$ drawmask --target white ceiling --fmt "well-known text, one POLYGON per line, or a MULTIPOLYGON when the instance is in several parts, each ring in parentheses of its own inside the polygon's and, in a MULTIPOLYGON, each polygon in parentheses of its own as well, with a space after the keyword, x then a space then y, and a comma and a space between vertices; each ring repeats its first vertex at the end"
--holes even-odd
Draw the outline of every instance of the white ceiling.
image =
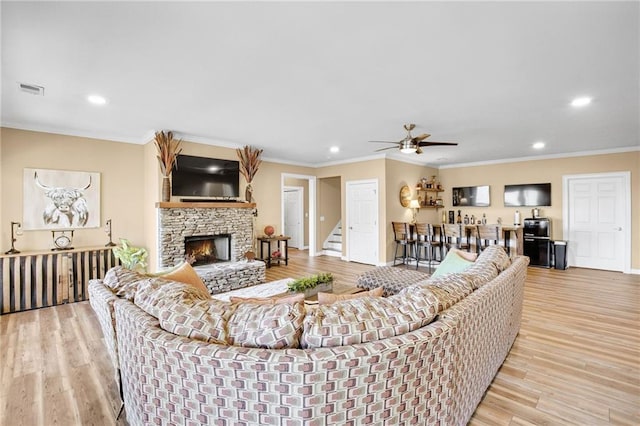
POLYGON ((190 140, 224 146, 252 145, 264 149, 266 158, 314 165, 374 155, 374 150, 386 146, 366 142, 370 140, 401 140, 404 136, 403 123, 416 123, 414 134, 432 133, 430 140, 459 142, 459 147, 432 147, 411 158, 433 166, 601 150, 636 149, 640 144, 639 2, 334 2, 325 3, 217 2, 104 2, 35 3, 2 1, 2 126, 146 144, 155 130, 171 130, 190 140), (18 82, 45 86, 45 96, 35 96, 19 91, 18 82), (574 109, 568 103, 580 94, 594 97, 591 106, 574 109), (109 99, 104 107, 91 106, 85 98, 95 92, 109 99), (548 144, 543 151, 534 151, 530 146, 540 139, 548 144), (340 146, 339 154, 330 154, 329 147, 340 146))

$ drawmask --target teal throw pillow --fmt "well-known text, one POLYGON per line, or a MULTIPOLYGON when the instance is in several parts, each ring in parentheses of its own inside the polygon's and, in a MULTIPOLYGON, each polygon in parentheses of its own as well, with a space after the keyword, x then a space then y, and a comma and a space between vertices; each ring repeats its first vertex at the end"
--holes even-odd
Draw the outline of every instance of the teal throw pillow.
POLYGON ((431 277, 435 277, 451 273, 457 273, 462 272, 475 263, 465 259, 460 256, 455 250, 450 250, 445 258, 437 268, 434 272, 431 277))

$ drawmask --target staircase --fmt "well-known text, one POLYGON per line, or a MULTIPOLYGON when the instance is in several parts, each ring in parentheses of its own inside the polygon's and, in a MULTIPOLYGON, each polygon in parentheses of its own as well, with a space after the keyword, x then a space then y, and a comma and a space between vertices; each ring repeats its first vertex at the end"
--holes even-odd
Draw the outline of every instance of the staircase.
POLYGON ((325 240, 322 247, 323 253, 325 255, 337 257, 342 257, 342 230, 341 221, 339 221, 329 235, 325 240))

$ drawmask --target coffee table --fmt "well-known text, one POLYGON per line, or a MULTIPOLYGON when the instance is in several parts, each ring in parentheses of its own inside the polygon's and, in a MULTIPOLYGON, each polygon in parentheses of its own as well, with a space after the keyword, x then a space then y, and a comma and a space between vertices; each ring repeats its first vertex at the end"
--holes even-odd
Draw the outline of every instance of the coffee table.
MULTIPOLYGON (((212 295, 212 298, 223 301, 229 301, 231 297, 241 297, 246 298, 253 297, 262 298, 278 296, 282 296, 286 294, 293 294, 288 292, 288 283, 294 281, 293 277, 279 280, 222 293, 212 295)), ((332 289, 324 292, 339 294, 355 294, 364 290, 353 286, 341 285, 334 282, 332 289)), ((313 295, 305 298, 305 302, 317 303, 317 295, 313 295)))

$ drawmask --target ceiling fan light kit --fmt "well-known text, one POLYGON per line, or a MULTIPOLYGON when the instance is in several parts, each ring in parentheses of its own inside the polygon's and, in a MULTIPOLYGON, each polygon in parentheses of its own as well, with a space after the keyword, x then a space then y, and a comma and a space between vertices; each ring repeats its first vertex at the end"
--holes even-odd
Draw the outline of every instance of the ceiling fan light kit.
MULTIPOLYGON (((401 153, 408 154, 416 153, 417 154, 422 154, 422 150, 421 147, 430 146, 446 145, 453 146, 459 145, 457 143, 449 142, 429 142, 423 141, 432 135, 424 133, 416 137, 411 136, 411 130, 415 129, 415 124, 405 124, 404 127, 407 132, 407 136, 398 142, 388 141, 368 141, 375 143, 389 143, 396 144, 401 153)), ((393 146, 392 147, 382 148, 375 151, 377 152, 397 148, 393 146)))

